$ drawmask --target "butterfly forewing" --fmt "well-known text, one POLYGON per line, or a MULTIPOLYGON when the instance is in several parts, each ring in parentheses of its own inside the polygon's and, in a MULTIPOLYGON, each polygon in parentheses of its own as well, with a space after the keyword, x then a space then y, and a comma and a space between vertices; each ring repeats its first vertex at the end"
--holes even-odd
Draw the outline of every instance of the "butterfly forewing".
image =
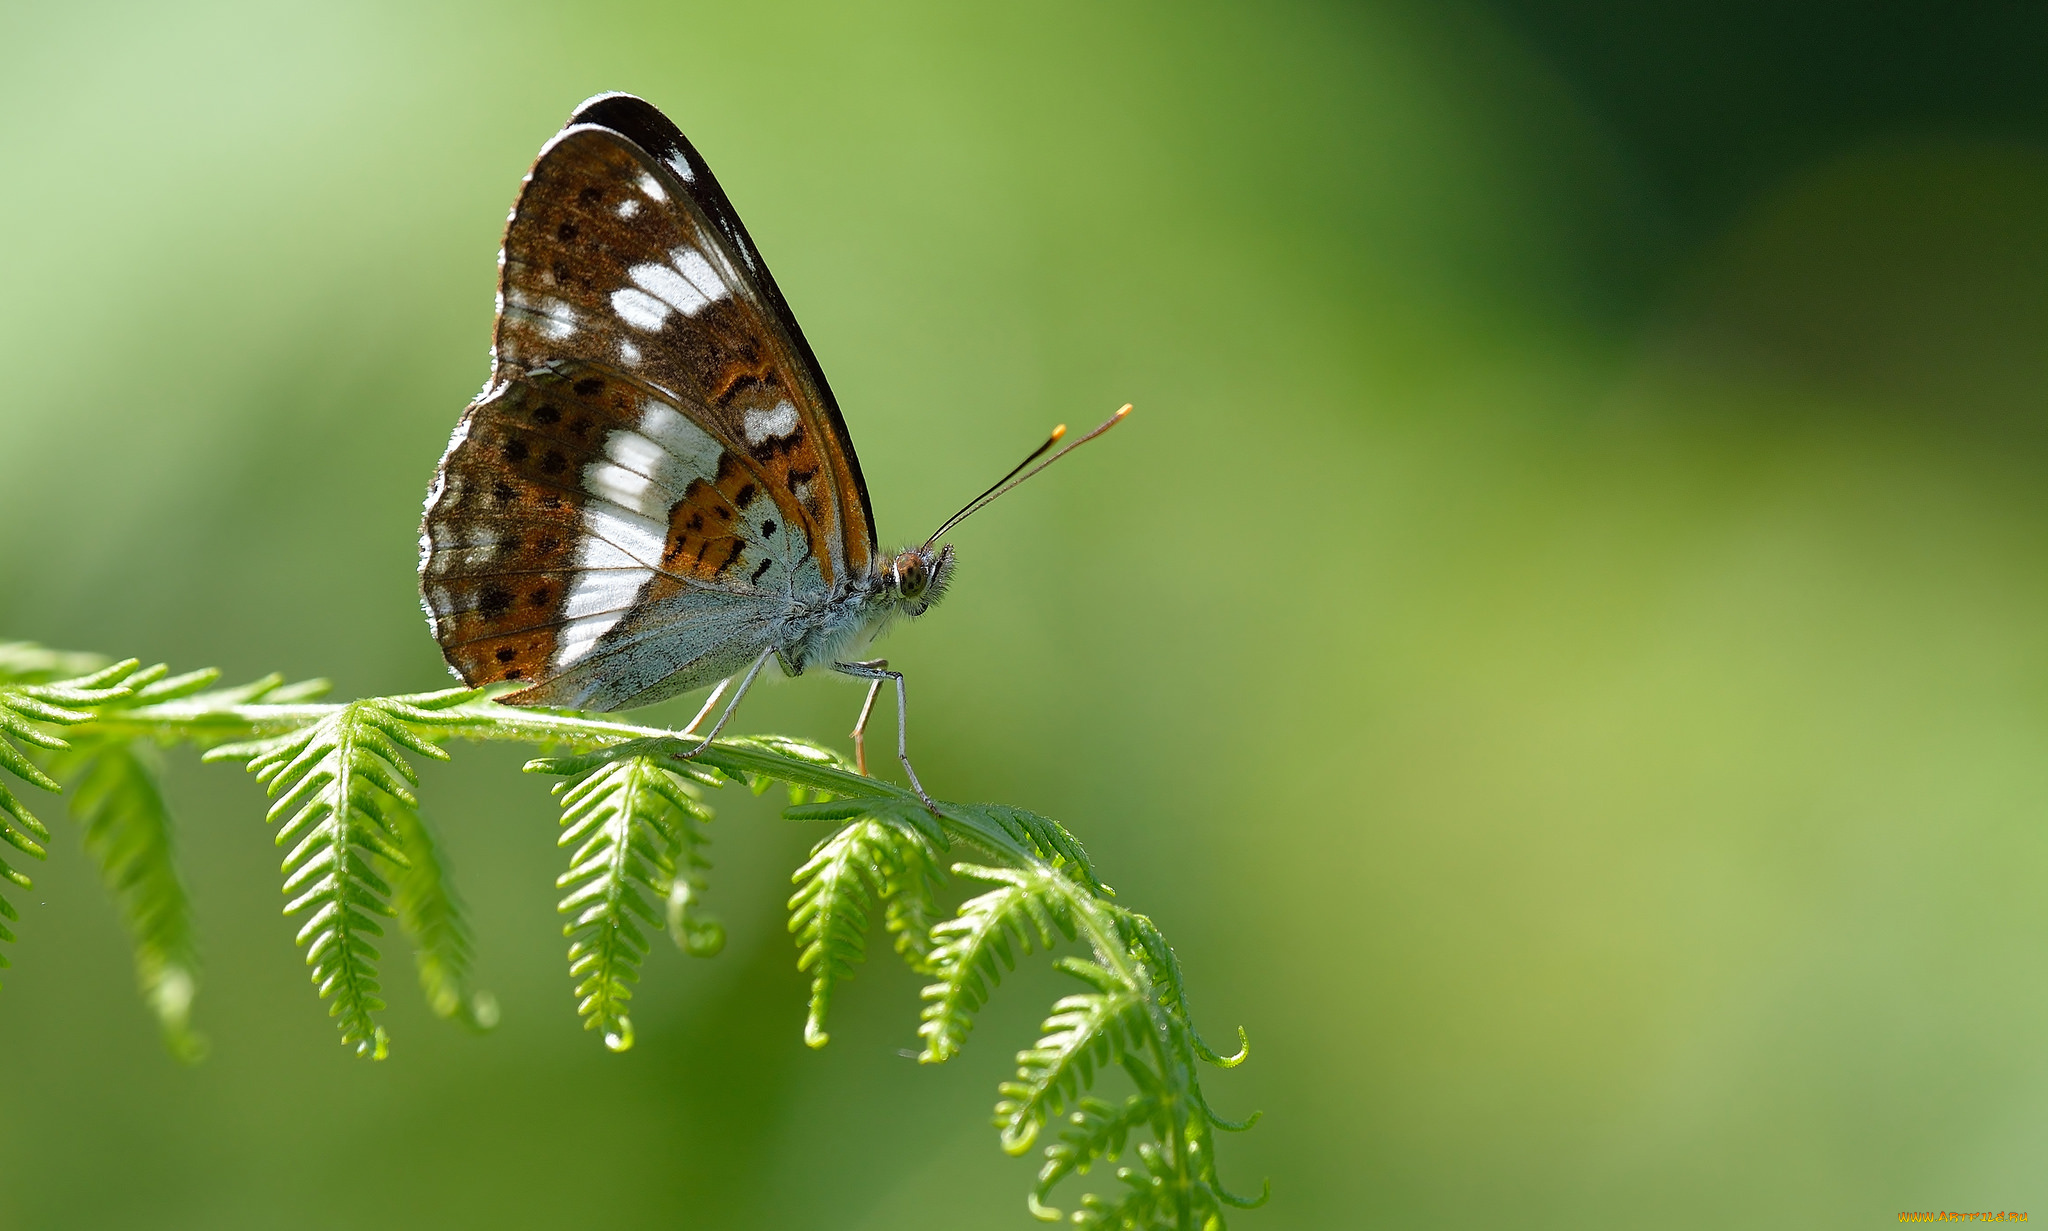
POLYGON ((491 384, 464 415, 430 493, 422 541, 422 597, 449 662, 467 682, 527 681, 508 701, 608 709, 646 703, 720 677, 775 642, 775 620, 872 568, 875 538, 857 463, 824 379, 744 230, 702 162, 660 114, 635 98, 594 99, 540 154, 507 224, 491 384), (576 122, 604 114, 655 147, 654 152, 608 126, 576 122))
POLYGON ((793 313, 789 309, 774 278, 708 165, 670 119, 652 104, 626 93, 598 95, 579 106, 567 125, 592 124, 617 132, 677 175, 694 209, 720 234, 724 248, 747 270, 748 299, 760 308, 794 362, 796 377, 806 381, 813 397, 805 412, 818 414, 836 447, 827 449, 827 463, 835 469, 839 490, 854 494, 858 524, 848 531, 871 550, 876 540, 872 511, 850 434, 823 373, 793 313))
POLYGON ((862 499, 847 469, 827 464, 839 443, 822 408, 819 382, 794 353, 744 261, 706 217, 675 172, 608 128, 573 124, 542 152, 508 226, 503 255, 503 300, 496 342, 500 364, 527 366, 540 359, 583 358, 630 371, 665 393, 725 447, 746 454, 769 473, 774 496, 811 542, 827 581, 867 567, 872 549, 862 499))

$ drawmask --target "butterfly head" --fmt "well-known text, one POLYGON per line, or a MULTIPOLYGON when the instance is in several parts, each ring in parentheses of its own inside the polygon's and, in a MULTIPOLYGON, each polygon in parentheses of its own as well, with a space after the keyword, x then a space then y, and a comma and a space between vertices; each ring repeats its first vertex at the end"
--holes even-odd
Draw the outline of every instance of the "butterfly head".
POLYGON ((912 618, 920 616, 942 597, 950 581, 954 566, 954 554, 950 543, 935 549, 928 543, 922 547, 906 549, 884 562, 883 579, 888 598, 901 613, 912 618))

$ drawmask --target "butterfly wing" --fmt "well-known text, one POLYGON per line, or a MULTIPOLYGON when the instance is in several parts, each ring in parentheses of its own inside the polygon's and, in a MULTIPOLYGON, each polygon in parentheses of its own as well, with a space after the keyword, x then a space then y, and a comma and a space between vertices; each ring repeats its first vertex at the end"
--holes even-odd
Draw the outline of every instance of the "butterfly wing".
POLYGON ((650 103, 629 94, 611 93, 593 97, 578 107, 567 125, 593 124, 619 133, 677 175, 685 183, 687 198, 723 241, 723 248, 748 272, 743 297, 775 332, 795 376, 806 383, 809 398, 798 407, 819 420, 828 461, 835 467, 837 489, 851 494, 859 512, 855 567, 862 567, 871 559, 877 539, 865 483, 846 424, 821 368, 769 269, 709 167, 672 121, 650 103))
POLYGON ((503 382, 466 411, 429 497, 423 537, 422 591, 432 627, 450 663, 467 682, 532 681, 513 701, 603 710, 645 704, 729 674, 772 641, 775 623, 797 594, 822 589, 823 579, 807 542, 767 493, 762 469, 724 447, 665 398, 629 374, 579 361, 557 361, 503 382))
POLYGON ((499 368, 562 358, 590 359, 632 372, 663 392, 717 439, 760 460, 816 545, 828 581, 869 568, 875 539, 863 480, 830 390, 757 253, 706 168, 685 146, 664 163, 613 128, 574 122, 543 148, 509 221, 502 255, 501 298, 494 352, 499 368))
MULTIPOLYGON (((609 709, 649 703, 728 674, 777 640, 777 622, 800 601, 814 601, 873 566, 874 534, 858 465, 827 386, 751 242, 694 150, 654 132, 666 161, 611 127, 573 121, 540 154, 507 224, 492 382, 463 416, 430 493, 422 540, 422 590, 431 625, 450 663, 467 682, 533 681, 505 701, 609 709)), ((616 95, 598 102, 631 119, 616 95)))

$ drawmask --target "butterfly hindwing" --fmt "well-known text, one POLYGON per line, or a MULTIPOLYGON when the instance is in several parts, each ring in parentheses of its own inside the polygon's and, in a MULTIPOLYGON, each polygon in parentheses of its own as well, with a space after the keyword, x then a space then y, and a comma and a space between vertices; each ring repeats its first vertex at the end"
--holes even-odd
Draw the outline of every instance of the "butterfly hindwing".
POLYGON ((794 593, 824 584, 806 542, 766 493, 767 477, 751 457, 726 448, 641 380, 593 364, 562 360, 505 382, 473 404, 456 433, 428 501, 423 538, 422 588, 430 622, 450 661, 468 682, 533 681, 515 701, 602 709, 641 704, 718 678, 753 656, 777 613, 788 609, 794 593))

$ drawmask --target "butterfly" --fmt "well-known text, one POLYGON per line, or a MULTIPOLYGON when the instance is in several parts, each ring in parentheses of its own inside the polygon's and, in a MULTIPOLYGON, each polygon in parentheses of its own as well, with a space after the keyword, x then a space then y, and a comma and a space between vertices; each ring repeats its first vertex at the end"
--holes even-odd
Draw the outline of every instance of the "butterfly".
POLYGON ((420 543, 420 589, 430 628, 453 671, 470 685, 517 683, 499 703, 607 711, 648 705, 712 683, 719 685, 686 731, 694 733, 735 677, 741 683, 692 756, 720 732, 771 657, 792 677, 815 662, 871 683, 852 738, 865 774, 864 731, 883 683, 895 683, 899 758, 917 794, 931 804, 908 759, 903 678, 882 659, 840 659, 846 647, 926 611, 944 594, 954 569, 954 548, 938 541, 970 514, 1121 420, 1130 407, 1047 458, 1064 427, 915 548, 880 550, 864 479, 846 424, 816 359, 761 256, 703 159, 668 118, 645 100, 614 92, 585 101, 540 152, 510 211, 503 241, 490 379, 461 417, 427 494, 420 543))

